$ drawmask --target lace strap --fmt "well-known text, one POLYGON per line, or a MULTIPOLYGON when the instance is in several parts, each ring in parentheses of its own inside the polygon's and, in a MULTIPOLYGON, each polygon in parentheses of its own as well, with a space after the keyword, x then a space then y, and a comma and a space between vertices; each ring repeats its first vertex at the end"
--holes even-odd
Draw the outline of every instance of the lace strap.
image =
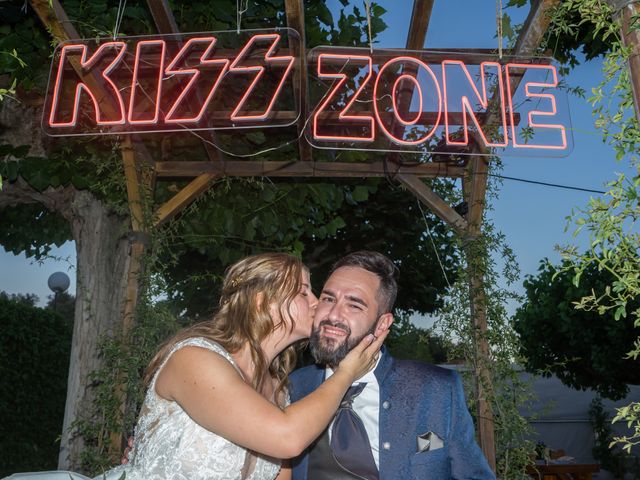
POLYGON ((212 340, 201 337, 193 337, 181 341, 175 344, 171 349, 157 370, 154 374, 149 388, 153 391, 155 391, 155 385, 157 377, 172 355, 177 351, 188 346, 194 346, 206 349, 217 353, 227 360, 235 369, 241 377, 244 379, 242 372, 236 364, 231 355, 218 343, 212 340))

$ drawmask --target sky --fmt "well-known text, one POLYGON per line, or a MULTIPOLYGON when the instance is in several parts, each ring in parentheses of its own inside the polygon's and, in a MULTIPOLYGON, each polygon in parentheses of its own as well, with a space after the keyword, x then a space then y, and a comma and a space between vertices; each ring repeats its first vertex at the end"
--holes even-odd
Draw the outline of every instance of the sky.
MULTIPOLYGON (((557 244, 569 244, 573 239, 565 230, 566 218, 574 208, 586 205, 590 197, 596 194, 505 180, 499 194, 499 198, 493 201, 490 216, 498 229, 504 233, 518 260, 523 275, 535 273, 542 258, 547 257, 556 262, 560 259, 554 248, 557 244)), ((574 149, 567 158, 503 157, 504 176, 604 191, 604 183, 614 178, 614 172, 624 170, 624 164, 616 163, 612 148, 603 144, 600 133, 595 128, 590 106, 586 100, 570 95, 569 100, 573 131, 574 149)), ((425 44, 426 48, 497 48, 495 34, 496 2, 492 0, 436 0, 425 44)), ((63 271, 71 277, 70 293, 75 293, 75 245, 69 242, 51 252, 54 257, 39 264, 22 257, 0 251, 0 289, 10 293, 36 293, 43 304, 51 293, 47 286, 47 278, 52 272, 63 271)), ((404 48, 413 2, 409 0, 378 0, 389 12, 383 17, 389 27, 380 37, 376 47, 393 48, 404 48)), ((589 93, 602 76, 600 61, 592 61, 574 68, 565 80, 571 86, 581 86, 589 93)), ((528 13, 526 8, 508 10, 516 24, 522 22, 528 13)), ((341 6, 338 0, 327 0, 327 4, 336 12, 341 6)), ((429 320, 416 320, 419 326, 428 326, 429 320)), ((353 2, 363 11, 363 1, 353 2)), ((578 244, 585 245, 585 239, 578 239, 578 244)))

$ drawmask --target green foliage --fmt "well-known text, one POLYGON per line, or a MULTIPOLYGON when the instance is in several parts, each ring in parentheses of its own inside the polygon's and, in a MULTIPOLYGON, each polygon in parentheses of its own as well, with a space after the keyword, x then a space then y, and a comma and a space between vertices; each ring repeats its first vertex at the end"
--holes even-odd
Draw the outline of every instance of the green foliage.
MULTIPOLYGON (((305 31, 308 49, 320 45, 363 46, 368 45, 368 31, 366 14, 364 9, 360 10, 356 5, 348 8, 349 2, 341 2, 344 8, 340 9, 339 18, 335 20, 325 1, 314 0, 305 2, 305 31)), ((378 34, 385 30, 387 26, 382 18, 387 11, 375 2, 371 2, 371 36, 374 43, 378 34)))
POLYGON ((418 360, 434 364, 444 363, 448 360, 451 347, 447 341, 430 331, 422 328, 416 327, 409 319, 408 315, 396 312, 394 323, 390 332, 385 341, 385 345, 389 351, 395 358, 404 359, 418 360))
POLYGON ((576 53, 579 49, 587 60, 606 55, 613 47, 618 29, 611 21, 612 9, 606 1, 598 0, 560 1, 552 12, 551 25, 545 46, 551 50, 554 57, 563 63, 573 66, 579 62, 576 53))
POLYGON ((616 478, 623 478, 625 472, 623 463, 624 457, 619 450, 613 450, 610 445, 613 439, 613 435, 611 425, 611 419, 605 412, 600 397, 595 397, 590 404, 588 412, 589 417, 589 421, 594 433, 594 446, 592 450, 593 457, 601 464, 602 468, 612 472, 616 478))
POLYGON ((56 469, 59 446, 57 441, 64 415, 72 325, 62 317, 53 312, 28 305, 34 298, 9 298, 4 292, 0 297, 0 326, 2 333, 0 340, 0 411, 4 412, 0 427, 0 476, 8 475, 17 471, 31 471, 56 469))
MULTIPOLYGON (((603 63, 604 80, 593 89, 591 101, 594 106, 595 125, 602 130, 603 139, 614 147, 618 161, 624 159, 629 165, 630 175, 620 174, 608 184, 608 190, 604 197, 591 199, 587 207, 576 210, 568 220, 576 226, 574 235, 584 232, 588 232, 590 248, 582 254, 574 247, 563 248, 563 255, 571 264, 571 269, 578 280, 589 269, 596 268, 600 271, 607 271, 612 280, 603 292, 594 292, 582 298, 575 307, 586 312, 597 312, 600 316, 612 312, 614 320, 624 319, 628 316, 636 327, 640 327, 640 310, 633 301, 640 295, 640 264, 638 257, 640 242, 637 223, 639 212, 640 163, 637 156, 640 145, 640 134, 636 117, 628 66, 632 48, 624 46, 620 34, 620 22, 611 18, 611 10, 607 3, 594 0, 574 0, 561 3, 553 22, 558 30, 566 32, 567 36, 579 38, 579 29, 584 26, 592 30, 590 38, 609 42, 609 48, 603 63), (568 14, 573 12, 579 15, 579 22, 562 15, 563 9, 568 14)), ((632 446, 640 443, 640 403, 634 402, 619 410, 613 421, 624 421, 635 431, 629 437, 615 438, 628 453, 632 446)), ((627 354, 628 358, 636 360, 640 354, 640 340, 636 329, 634 345, 627 354)), ((637 18, 633 18, 628 28, 637 29, 637 18)))
POLYGON ((8 294, 4 291, 0 291, 0 300, 5 301, 10 301, 33 307, 35 307, 39 300, 38 296, 34 294, 8 294))
MULTIPOLYGON (((20 178, 37 191, 42 192, 50 188, 59 189, 71 188, 76 189, 88 189, 111 206, 115 213, 123 214, 128 211, 121 161, 114 151, 114 146, 105 138, 83 143, 60 140, 55 150, 50 153, 48 158, 28 156, 29 145, 14 147, 10 145, 0 145, 0 167, 0 176, 4 178, 6 183, 13 183, 20 178)), ((73 238, 68 218, 63 218, 39 202, 17 203, 18 204, 2 209, 3 227, 0 231, 0 243, 6 250, 15 254, 24 253, 29 257, 41 259, 49 253, 53 245, 59 246, 73 238)))
POLYGON ((70 324, 74 324, 75 310, 75 297, 66 292, 61 292, 55 295, 53 294, 48 296, 48 301, 45 307, 55 312, 67 320, 70 324))
POLYGON ((0 231, 0 243, 6 251, 16 254, 24 253, 28 257, 33 257, 39 260, 45 258, 49 253, 54 245, 59 247, 71 238, 71 233, 68 222, 58 215, 50 211, 40 204, 23 204, 2 209, 2 223, 3 227, 0 231), (46 243, 42 241, 46 238, 46 243))
MULTIPOLYGON (((275 184, 263 181, 236 179, 220 181, 166 229, 166 248, 162 254, 164 269, 162 273, 171 299, 187 317, 193 318, 209 314, 215 308, 221 277, 226 267, 246 255, 271 250, 290 251, 302 256, 313 272, 312 281, 317 292, 320 288, 330 266, 347 252, 359 249, 372 249, 388 254, 403 266, 397 308, 403 311, 433 312, 441 303, 441 293, 447 285, 442 270, 434 267, 438 262, 415 199, 406 191, 389 187, 385 181, 374 179, 358 186, 345 182, 334 185, 296 182, 275 184)), ((432 232, 446 274, 453 280, 459 259, 452 246, 452 232, 429 214, 428 221, 433 225, 432 232)), ((453 188, 447 184, 435 188, 446 195, 453 188)))
MULTIPOLYGON (((640 361, 623 358, 633 348, 636 335, 633 318, 616 318, 616 312, 610 309, 601 313, 596 309, 577 310, 576 306, 583 298, 593 294, 600 297, 615 280, 614 276, 592 264, 586 266, 577 282, 568 262, 558 267, 552 265, 546 261, 542 261, 537 275, 528 277, 524 283, 527 299, 515 315, 515 328, 521 339, 522 354, 526 359, 524 365, 528 371, 549 376, 554 373, 568 387, 582 390, 591 388, 603 396, 615 400, 623 398, 628 392, 627 384, 640 384, 640 361)), ((640 306, 640 301, 633 299, 628 306, 635 309, 640 306)))
POLYGON ((16 91, 29 91, 34 89, 43 95, 48 76, 48 69, 42 68, 48 65, 50 42, 48 35, 37 18, 31 15, 24 6, 24 2, 14 0, 0 3, 0 88, 11 85, 9 95, 15 95, 16 91))

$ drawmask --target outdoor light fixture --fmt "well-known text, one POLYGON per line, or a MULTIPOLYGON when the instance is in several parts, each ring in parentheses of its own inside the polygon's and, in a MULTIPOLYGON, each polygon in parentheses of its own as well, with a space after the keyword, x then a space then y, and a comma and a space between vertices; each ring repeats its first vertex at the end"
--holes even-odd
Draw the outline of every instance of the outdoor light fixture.
POLYGON ((61 293, 67 290, 70 285, 70 281, 69 276, 62 272, 55 272, 49 276, 48 281, 48 287, 56 294, 61 293))
POLYGON ((48 281, 48 287, 54 292, 53 307, 54 312, 57 312, 57 299, 59 294, 64 292, 68 289, 70 285, 70 281, 69 276, 62 272, 55 272, 49 276, 48 281))

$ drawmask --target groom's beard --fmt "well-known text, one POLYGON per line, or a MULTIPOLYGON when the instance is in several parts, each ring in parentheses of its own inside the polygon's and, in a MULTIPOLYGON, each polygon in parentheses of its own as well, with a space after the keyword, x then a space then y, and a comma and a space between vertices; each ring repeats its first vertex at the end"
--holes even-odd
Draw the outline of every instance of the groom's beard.
POLYGON ((309 340, 310 349, 313 357, 316 363, 326 365, 334 368, 342 361, 352 348, 359 344, 362 339, 367 335, 374 332, 378 323, 376 321, 370 330, 358 337, 351 337, 351 330, 348 325, 340 322, 333 322, 329 320, 322 320, 317 326, 313 326, 309 340), (341 329, 348 334, 341 343, 332 338, 329 339, 321 336, 321 328, 326 325, 341 329))

